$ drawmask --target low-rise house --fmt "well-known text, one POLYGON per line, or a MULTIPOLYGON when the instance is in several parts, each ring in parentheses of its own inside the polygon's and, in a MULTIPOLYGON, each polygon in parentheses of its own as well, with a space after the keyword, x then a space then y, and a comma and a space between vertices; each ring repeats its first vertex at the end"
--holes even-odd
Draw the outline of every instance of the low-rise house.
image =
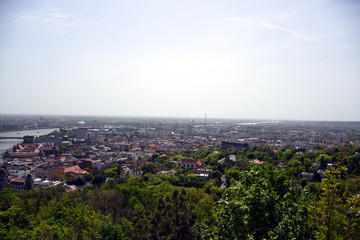
POLYGON ((277 166, 279 168, 280 168, 284 169, 286 166, 284 162, 280 162, 277 166))
POLYGON ((76 164, 77 160, 74 156, 68 155, 63 155, 59 158, 61 163, 66 163, 74 165, 76 164))
POLYGON ((309 181, 313 181, 314 177, 314 174, 312 173, 306 172, 302 172, 301 175, 302 177, 308 179, 309 181))
POLYGON ((42 181, 42 179, 40 178, 35 178, 33 184, 36 186, 41 185, 42 181))
POLYGON ((177 164, 179 165, 177 166, 184 167, 186 169, 195 169, 197 167, 202 165, 202 161, 201 160, 191 159, 181 159, 177 164))
POLYGON ((12 153, 4 153, 4 158, 30 158, 35 157, 41 155, 41 153, 39 152, 16 152, 12 153))
POLYGON ((204 167, 205 166, 199 166, 195 168, 196 173, 200 173, 211 174, 212 172, 212 170, 204 167))
POLYGON ((53 169, 52 174, 50 179, 53 180, 58 180, 68 178, 70 177, 77 178, 83 177, 84 175, 88 173, 88 172, 83 170, 77 165, 73 166, 58 166, 53 169))
POLYGON ((254 159, 254 160, 247 161, 250 163, 258 164, 259 165, 263 164, 263 161, 262 161, 258 159, 254 159))
POLYGON ((15 189, 24 189, 25 187, 25 180, 21 179, 11 179, 8 183, 8 187, 15 189))
POLYGON ((229 155, 229 159, 232 161, 236 162, 236 155, 229 155))
POLYGON ((176 174, 176 171, 174 170, 170 170, 166 171, 161 171, 157 172, 157 175, 166 174, 166 175, 170 174, 174 174, 172 175, 176 174))
POLYGON ((59 146, 61 143, 62 139, 60 138, 48 137, 50 138, 37 138, 35 139, 35 143, 41 144, 39 143, 46 144, 50 144, 54 146, 59 146))
POLYGON ((317 170, 320 168, 320 164, 318 163, 313 163, 312 166, 313 167, 317 170))
POLYGON ((210 169, 208 169, 203 166, 199 166, 195 168, 196 174, 195 172, 195 176, 205 178, 209 178, 212 172, 212 170, 210 169))
POLYGON ((219 164, 223 164, 224 163, 226 159, 224 158, 223 158, 219 160, 218 161, 219 164))
POLYGON ((46 165, 42 165, 35 168, 35 173, 36 177, 46 178, 50 178, 52 177, 53 167, 51 166, 46 165))
POLYGON ((58 148, 50 144, 45 144, 47 145, 41 145, 38 147, 39 151, 42 151, 45 155, 56 154, 58 153, 58 148))
POLYGON ((320 179, 323 179, 325 177, 325 173, 324 175, 325 171, 323 169, 319 169, 318 171, 317 169, 317 174, 319 175, 320 179))
POLYGON ((333 163, 327 163, 327 165, 326 169, 330 170, 330 169, 334 167, 336 165, 333 163))
POLYGON ((49 180, 45 180, 41 182, 41 185, 44 186, 50 186, 52 183, 53 182, 49 180))
POLYGON ((297 192, 301 192, 302 188, 303 189, 301 185, 299 184, 295 184, 295 191, 297 192))
POLYGON ((82 168, 84 169, 85 168, 93 169, 94 165, 93 167, 93 162, 91 158, 83 158, 82 160, 81 158, 81 163, 80 163, 82 168))
POLYGON ((147 164, 149 162, 145 160, 137 160, 137 162, 136 160, 134 164, 136 168, 137 167, 138 167, 144 164, 147 164))
POLYGON ((96 160, 92 160, 93 168, 96 169, 101 170, 102 168, 102 167, 106 164, 101 161, 103 160, 98 159, 96 160))

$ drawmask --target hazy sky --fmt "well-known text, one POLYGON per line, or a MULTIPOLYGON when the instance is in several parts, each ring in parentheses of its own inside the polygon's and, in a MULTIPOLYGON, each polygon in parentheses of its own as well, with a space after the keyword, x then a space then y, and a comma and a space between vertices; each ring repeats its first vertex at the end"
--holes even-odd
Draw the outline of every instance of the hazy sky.
POLYGON ((109 1, 74 0, 64 1, 27 1, 0 0, 0 113, 12 114, 52 114, 200 117, 207 113, 208 118, 248 118, 314 120, 360 120, 360 1, 353 0, 313 1, 260 1, 220 0, 216 1, 178 0, 153 1, 149 0, 109 1))

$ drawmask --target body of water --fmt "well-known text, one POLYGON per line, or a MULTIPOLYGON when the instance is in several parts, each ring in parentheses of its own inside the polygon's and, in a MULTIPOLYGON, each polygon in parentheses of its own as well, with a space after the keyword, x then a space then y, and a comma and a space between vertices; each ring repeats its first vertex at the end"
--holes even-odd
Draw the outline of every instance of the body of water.
MULTIPOLYGON (((2 132, 0 133, 0 137, 22 137, 28 135, 37 136, 49 134, 51 132, 55 130, 60 130, 57 128, 52 128, 50 129, 44 129, 28 130, 20 131, 2 132)), ((0 139, 0 155, 2 155, 7 150, 11 148, 15 145, 22 142, 24 140, 20 139, 0 139)))

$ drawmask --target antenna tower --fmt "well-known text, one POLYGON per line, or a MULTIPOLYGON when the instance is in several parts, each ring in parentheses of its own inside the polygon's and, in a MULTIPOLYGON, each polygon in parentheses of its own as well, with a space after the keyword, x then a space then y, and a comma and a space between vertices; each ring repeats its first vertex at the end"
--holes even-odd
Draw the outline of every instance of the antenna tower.
POLYGON ((205 112, 205 129, 207 127, 207 123, 206 114, 205 112))

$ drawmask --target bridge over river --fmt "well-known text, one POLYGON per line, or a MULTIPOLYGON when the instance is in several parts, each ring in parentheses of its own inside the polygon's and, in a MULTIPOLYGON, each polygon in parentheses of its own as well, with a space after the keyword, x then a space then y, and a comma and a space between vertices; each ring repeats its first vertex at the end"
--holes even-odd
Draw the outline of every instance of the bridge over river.
POLYGON ((24 137, 0 137, 0 141, 2 139, 24 139, 24 137))

